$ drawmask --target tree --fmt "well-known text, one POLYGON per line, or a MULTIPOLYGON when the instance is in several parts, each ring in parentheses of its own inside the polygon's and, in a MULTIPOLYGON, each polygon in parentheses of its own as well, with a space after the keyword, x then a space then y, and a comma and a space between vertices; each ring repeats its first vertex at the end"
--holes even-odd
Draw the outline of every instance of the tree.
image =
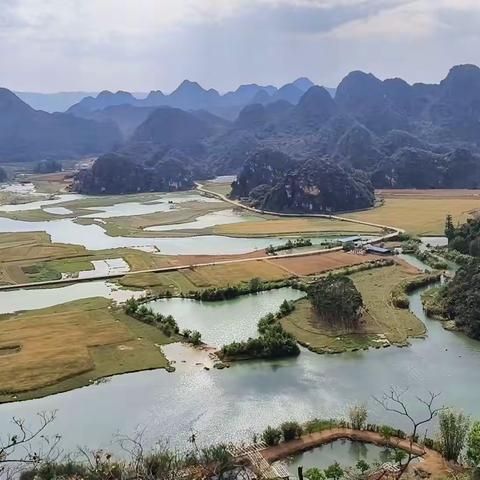
POLYGON ((50 438, 44 435, 47 428, 55 420, 56 412, 49 413, 43 412, 37 414, 40 423, 33 429, 26 425, 25 420, 14 417, 12 421, 16 432, 5 437, 0 436, 0 479, 7 480, 17 478, 19 473, 26 467, 30 469, 38 468, 42 463, 50 461, 58 457, 57 447, 61 438, 58 434, 50 438))
POLYGON ((319 279, 316 283, 310 286, 307 293, 310 300, 320 318, 333 326, 351 329, 356 328, 361 314, 361 309, 363 305, 363 301, 360 293, 356 288, 352 280, 348 277, 343 275, 339 276, 328 275, 327 277, 319 279))
POLYGON ((453 224, 452 215, 448 214, 446 217, 444 233, 448 240, 449 241, 453 239, 455 235, 455 228, 453 224))
POLYGON ((344 476, 344 471, 341 467, 338 462, 335 462, 335 463, 331 465, 326 469, 324 471, 326 478, 333 480, 338 480, 344 476))
POLYGON ((408 456, 407 452, 399 448, 396 448, 393 453, 393 458, 394 462, 398 464, 401 468, 402 464, 402 463, 408 456))
POLYGON ((361 459, 356 463, 356 468, 363 474, 367 472, 370 468, 370 466, 365 460, 361 459))
POLYGON ((308 480, 325 480, 326 478, 325 474, 321 469, 317 468, 310 468, 308 469, 307 469, 304 475, 308 480))
POLYGON ((465 445, 470 425, 470 418, 461 412, 457 413, 451 409, 446 409, 439 414, 439 422, 443 453, 446 459, 449 460, 457 461, 465 445))
POLYGON ((266 445, 271 446, 277 445, 280 441, 282 434, 281 430, 280 429, 269 426, 263 431, 262 436, 261 436, 266 445))
POLYGON ((368 416, 368 412, 365 404, 353 405, 349 410, 349 417, 352 428, 359 430, 364 429, 368 416))
POLYGON ((261 288, 263 283, 261 279, 257 277, 253 277, 249 282, 249 290, 252 292, 258 292, 261 288))
POLYGON ((284 441, 289 441, 299 437, 302 435, 302 428, 298 422, 294 421, 289 421, 281 424, 280 429, 281 429, 284 441))
POLYGON ((475 467, 480 469, 480 421, 473 422, 473 424, 467 439, 467 458, 470 464, 475 467))
POLYGON ((407 389, 402 390, 392 387, 388 393, 384 393, 382 398, 373 397, 387 412, 392 412, 404 417, 410 422, 412 429, 409 438, 409 449, 407 455, 407 460, 401 468, 400 477, 407 470, 411 462, 422 455, 414 453, 413 449, 414 443, 418 435, 418 431, 420 427, 430 422, 433 418, 437 417, 440 412, 444 410, 444 407, 434 407, 434 404, 439 395, 431 392, 426 399, 417 397, 418 402, 426 409, 425 415, 421 418, 417 418, 410 412, 404 399, 407 389))

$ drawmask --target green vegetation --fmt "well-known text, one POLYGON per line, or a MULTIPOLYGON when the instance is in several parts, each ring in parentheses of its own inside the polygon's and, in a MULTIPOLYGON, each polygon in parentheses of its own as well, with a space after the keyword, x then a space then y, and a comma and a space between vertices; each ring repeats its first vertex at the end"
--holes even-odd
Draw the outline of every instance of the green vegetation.
POLYGON ((102 451, 90 451, 82 450, 84 461, 67 457, 62 460, 55 459, 41 460, 39 456, 27 462, 28 468, 20 475, 20 480, 72 480, 76 479, 89 480, 119 480, 123 479, 142 480, 174 480, 181 478, 188 480, 193 480, 197 478, 209 478, 228 479, 231 471, 239 467, 225 444, 220 444, 202 448, 198 447, 193 436, 192 440, 193 446, 181 453, 159 444, 156 448, 149 451, 144 451, 144 446, 138 441, 127 439, 122 442, 122 446, 128 450, 129 456, 124 460, 115 458, 109 453, 102 451))
POLYGON ((348 413, 350 422, 353 428, 359 430, 363 429, 366 424, 368 416, 368 412, 365 404, 361 404, 359 405, 355 405, 350 408, 348 413))
POLYGON ((267 446, 271 446, 278 445, 281 439, 282 435, 281 429, 268 426, 264 431, 261 436, 261 438, 265 443, 267 446))
POLYGON ((464 223, 455 228, 452 223, 451 217, 447 216, 445 228, 445 234, 448 239, 448 248, 459 252, 463 254, 467 254, 476 257, 480 257, 480 218, 470 218, 464 223))
POLYGON ((258 358, 279 358, 293 356, 297 356, 300 352, 299 348, 294 337, 285 331, 278 320, 287 315, 293 310, 294 304, 285 300, 276 314, 270 313, 260 319, 258 325, 259 337, 255 338, 251 338, 242 342, 236 342, 223 346, 219 353, 222 359, 231 360, 242 360, 258 358))
POLYGON ((480 469, 480 422, 478 421, 473 422, 473 423, 467 439, 467 450, 466 454, 469 462, 476 470, 480 469))
POLYGON ((146 324, 151 325, 160 330, 168 337, 174 337, 179 335, 183 336, 183 340, 195 346, 198 346, 202 344, 200 332, 186 329, 180 333, 178 325, 173 316, 169 315, 165 316, 160 313, 154 313, 153 310, 145 305, 140 301, 134 298, 131 298, 126 301, 124 308, 126 314, 146 324))
POLYGON ((473 261, 463 266, 456 272, 455 277, 443 288, 438 291, 435 300, 435 305, 438 313, 447 319, 454 320, 455 324, 458 329, 463 331, 469 336, 476 339, 480 339, 480 317, 478 313, 480 310, 480 261, 473 261))
POLYGON ((457 461, 465 445, 470 429, 470 418, 460 412, 456 412, 450 409, 446 409, 439 413, 439 424, 442 443, 442 449, 444 457, 448 460, 457 461))
POLYGON ((269 245, 265 250, 268 255, 275 255, 278 251, 290 250, 296 248, 304 247, 308 246, 312 246, 312 241, 308 238, 298 238, 293 241, 289 239, 286 243, 277 246, 269 245))
MULTIPOLYGON (((412 275, 411 271, 402 266, 395 264, 391 260, 387 263, 379 263, 375 265, 382 268, 360 268, 355 272, 349 275, 361 295, 365 306, 355 328, 347 328, 342 324, 333 325, 320 317, 308 299, 301 299, 295 302, 295 310, 281 320, 282 326, 297 339, 299 343, 312 351, 319 353, 338 353, 362 349, 387 347, 392 344, 399 345, 406 345, 409 337, 419 337, 424 335, 426 326, 411 312, 407 308, 399 309, 392 303, 392 291, 400 284, 407 284, 416 280, 418 276, 412 275)), ((330 277, 335 277, 337 273, 332 273, 330 277)))
POLYGON ((282 437, 285 442, 293 440, 300 437, 303 432, 303 428, 298 422, 294 421, 288 421, 280 424, 280 429, 282 433, 282 437))
POLYGON ((327 275, 309 286, 307 291, 308 297, 320 319, 324 321, 329 325, 343 329, 354 329, 358 327, 358 323, 363 305, 363 301, 361 295, 350 278, 346 276, 337 276, 327 275))
POLYGON ((202 301, 219 301, 228 300, 243 295, 280 288, 292 285, 291 281, 287 280, 272 282, 266 282, 257 277, 255 277, 245 284, 229 285, 225 287, 213 287, 189 293, 189 297, 202 301))
POLYGON ((419 288, 429 285, 438 281, 441 277, 441 273, 432 273, 430 274, 425 274, 419 277, 405 280, 396 285, 391 292, 391 300, 393 305, 398 308, 404 309, 408 309, 409 305, 409 300, 408 295, 419 288))

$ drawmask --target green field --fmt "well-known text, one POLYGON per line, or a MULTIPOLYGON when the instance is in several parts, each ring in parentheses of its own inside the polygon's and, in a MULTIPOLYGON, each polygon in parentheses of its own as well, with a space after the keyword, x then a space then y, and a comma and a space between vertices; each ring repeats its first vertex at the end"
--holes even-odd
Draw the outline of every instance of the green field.
POLYGON ((393 306, 391 302, 391 291, 398 284, 415 276, 411 271, 399 265, 390 266, 362 271, 350 275, 363 298, 365 309, 358 329, 354 331, 341 331, 337 329, 333 329, 319 319, 308 300, 304 299, 297 302, 295 311, 281 321, 284 328, 295 336, 300 343, 313 351, 321 353, 336 353, 373 347, 378 348, 391 345, 398 345, 402 346, 408 344, 408 338, 424 336, 426 331, 424 324, 412 313, 407 309, 400 309, 393 306))

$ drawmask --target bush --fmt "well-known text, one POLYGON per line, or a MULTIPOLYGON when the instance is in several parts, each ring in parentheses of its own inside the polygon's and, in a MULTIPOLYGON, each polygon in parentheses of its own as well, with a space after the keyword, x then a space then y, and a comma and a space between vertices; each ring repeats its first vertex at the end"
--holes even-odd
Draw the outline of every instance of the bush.
POLYGON ((284 441, 289 441, 299 437, 302 435, 302 428, 298 422, 294 421, 288 421, 281 424, 280 429, 281 429, 284 441))
POLYGON ((353 429, 361 430, 365 427, 368 415, 367 408, 363 403, 359 405, 355 405, 350 408, 349 413, 349 418, 353 429))
POLYGON ((282 433, 280 429, 269 426, 264 430, 264 431, 261 436, 262 440, 264 441, 267 446, 271 446, 278 445, 282 436, 282 433))
POLYGON ((261 318, 258 323, 258 331, 260 335, 258 338, 249 338, 248 340, 240 342, 233 342, 227 345, 223 346, 220 352, 220 357, 233 359, 238 358, 279 358, 298 355, 300 351, 295 338, 283 329, 282 325, 276 321, 291 312, 294 308, 294 304, 285 300, 281 305, 277 314, 270 313, 261 318))

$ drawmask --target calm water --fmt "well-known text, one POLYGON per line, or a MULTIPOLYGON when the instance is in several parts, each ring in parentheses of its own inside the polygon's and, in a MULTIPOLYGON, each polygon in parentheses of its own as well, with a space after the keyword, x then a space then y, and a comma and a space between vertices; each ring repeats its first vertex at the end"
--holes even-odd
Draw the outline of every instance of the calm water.
MULTIPOLYGON (((12 414, 33 420, 37 411, 58 410, 58 419, 49 431, 62 434, 65 449, 88 444, 91 448, 110 445, 115 434, 131 434, 139 428, 146 427, 145 438, 148 442, 169 438, 174 444, 183 445, 193 429, 201 442, 247 440, 270 424, 278 424, 288 419, 306 420, 313 417, 342 416, 350 403, 361 401, 367 402, 371 420, 393 423, 405 428, 394 415, 385 413, 372 399, 372 395, 380 395, 394 385, 409 388, 412 410, 421 414, 420 406, 414 401, 414 394, 424 395, 429 390, 442 392, 440 403, 452 405, 480 418, 480 343, 444 330, 439 322, 426 319, 421 309, 420 292, 411 296, 411 307, 427 325, 429 334, 426 340, 414 340, 411 347, 402 349, 394 347, 373 351, 321 356, 304 350, 298 358, 274 361, 257 361, 237 364, 226 370, 194 370, 169 374, 162 370, 143 372, 114 377, 107 383, 88 387, 36 400, 0 406, 0 431, 6 431, 12 414)), ((242 320, 247 314, 245 303, 232 303, 229 318, 242 320)), ((55 296, 55 291, 44 290, 44 294, 55 296)), ((271 292, 284 298, 285 292, 271 292)))
MULTIPOLYGON (((420 409, 413 395, 423 395, 429 390, 442 392, 441 403, 452 405, 480 418, 480 344, 462 335, 444 331, 440 323, 425 318, 421 306, 419 291, 411 296, 411 308, 428 326, 428 339, 414 340, 409 348, 393 348, 337 355, 318 355, 302 349, 301 355, 293 359, 239 363, 223 371, 196 369, 179 371, 172 374, 159 370, 117 376, 104 383, 36 400, 0 405, 0 433, 11 431, 11 416, 23 417, 33 426, 36 412, 57 410, 57 420, 48 433, 60 433, 63 438, 62 445, 67 451, 83 444, 93 448, 110 446, 115 434, 132 434, 138 429, 146 428, 145 440, 151 443, 168 437, 172 444, 183 446, 193 430, 200 442, 249 440, 254 432, 261 432, 268 424, 277 424, 289 419, 306 420, 313 417, 329 417, 342 415, 351 403, 364 401, 368 404, 371 420, 399 424, 396 417, 386 413, 372 401, 372 395, 379 395, 394 385, 410 388, 412 407, 418 414, 420 409)), ((157 245, 163 253, 241 253, 284 241, 280 239, 241 239, 216 236, 167 239, 109 237, 98 225, 80 226, 65 218, 49 222, 20 222, 2 218, 0 222, 0 232, 46 230, 54 241, 81 244, 92 250, 111 247, 157 245)), ((160 303, 162 312, 173 314, 182 326, 194 326, 202 332, 205 338, 220 343, 227 339, 251 335, 260 316, 270 308, 275 310, 279 303, 291 293, 289 288, 219 304, 203 304, 189 301, 171 300, 160 303)), ((116 290, 107 282, 92 282, 51 289, 0 292, 0 312, 40 308, 82 298, 97 296, 118 296, 124 299, 132 296, 132 292, 116 290)))
POLYGON ((303 453, 292 458, 287 462, 288 468, 292 476, 297 477, 298 467, 303 465, 304 473, 307 469, 316 467, 323 470, 337 461, 343 468, 354 467, 359 460, 365 460, 370 466, 377 462, 384 463, 389 460, 389 450, 375 445, 346 440, 338 440, 331 443, 303 453))
POLYGON ((80 225, 69 219, 62 219, 49 221, 35 222, 19 221, 6 218, 0 218, 0 232, 15 232, 46 231, 51 237, 52 242, 77 244, 85 246, 88 250, 95 250, 124 247, 139 248, 149 246, 155 246, 162 253, 167 255, 188 254, 236 254, 245 253, 255 250, 263 249, 272 244, 276 245, 283 244, 286 240, 278 237, 260 238, 238 238, 212 235, 197 237, 198 236, 176 238, 114 237, 107 235, 104 229, 98 225, 80 225))
POLYGON ((83 282, 55 288, 43 289, 24 289, 0 291, 0 314, 9 313, 21 310, 33 310, 52 306, 81 299, 95 297, 101 297, 110 298, 118 302, 122 302, 133 296, 140 297, 143 293, 138 290, 133 291, 125 289, 120 289, 117 285, 104 281, 93 281, 89 282, 83 282))
POLYGON ((169 225, 162 225, 149 227, 145 228, 145 231, 168 231, 175 230, 198 229, 206 228, 218 225, 240 223, 248 220, 247 217, 235 212, 231 209, 213 212, 200 216, 192 222, 188 222, 169 225))
POLYGON ((231 342, 244 340, 258 336, 257 327, 258 319, 268 313, 277 311, 283 300, 294 300, 304 296, 303 292, 289 288, 281 289, 243 296, 232 300, 215 302, 201 302, 189 299, 174 298, 168 299, 159 299, 148 304, 154 311, 166 315, 173 315, 181 329, 199 330, 202 334, 202 340, 209 345, 219 347, 231 342))

